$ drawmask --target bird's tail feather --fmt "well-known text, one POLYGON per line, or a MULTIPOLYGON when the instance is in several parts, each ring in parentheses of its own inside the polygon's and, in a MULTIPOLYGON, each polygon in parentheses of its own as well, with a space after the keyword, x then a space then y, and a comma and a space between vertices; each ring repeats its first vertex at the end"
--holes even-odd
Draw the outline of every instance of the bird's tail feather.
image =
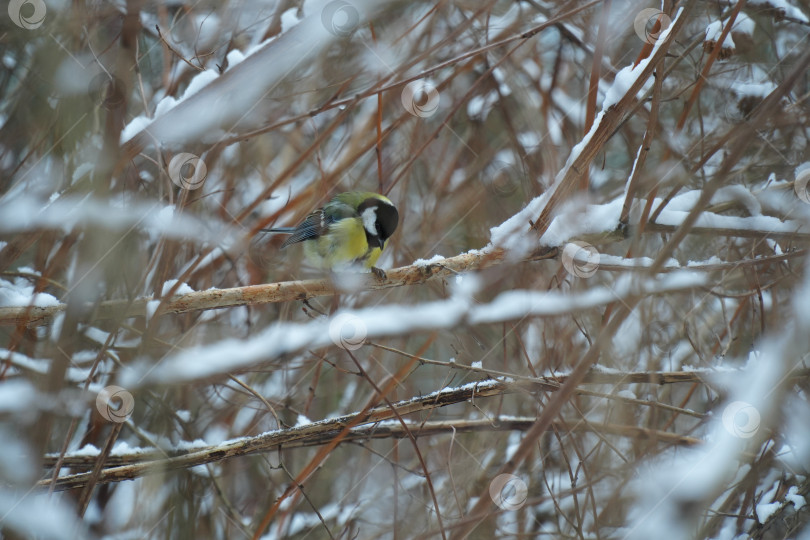
POLYGON ((261 232, 266 232, 281 233, 290 234, 294 232, 295 231, 295 227, 277 227, 273 228, 265 229, 260 229, 261 232))

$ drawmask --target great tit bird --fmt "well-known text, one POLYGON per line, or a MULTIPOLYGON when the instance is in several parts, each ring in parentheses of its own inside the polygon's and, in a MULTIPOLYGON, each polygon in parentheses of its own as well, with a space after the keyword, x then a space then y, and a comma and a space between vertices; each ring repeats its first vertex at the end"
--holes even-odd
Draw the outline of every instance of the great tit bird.
POLYGON ((378 277, 385 278, 385 273, 374 266, 381 254, 387 242, 398 226, 399 214, 393 203, 385 196, 370 192, 345 192, 337 195, 322 207, 309 214, 306 219, 295 227, 282 227, 266 229, 262 231, 292 234, 280 247, 284 248, 295 243, 303 242, 305 255, 311 264, 319 268, 339 271, 358 267, 369 269, 378 277))

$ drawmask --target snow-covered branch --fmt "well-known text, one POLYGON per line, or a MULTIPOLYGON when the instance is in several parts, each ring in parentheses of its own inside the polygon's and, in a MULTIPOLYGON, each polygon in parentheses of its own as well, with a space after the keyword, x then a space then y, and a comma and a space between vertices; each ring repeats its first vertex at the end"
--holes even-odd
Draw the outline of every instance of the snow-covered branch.
MULTIPOLYGON (((95 307, 94 317, 99 319, 151 316, 239 306, 305 300, 311 298, 421 284, 436 279, 448 279, 460 274, 478 271, 514 260, 509 251, 489 246, 480 250, 473 250, 451 257, 440 257, 387 271, 384 280, 368 274, 334 276, 330 279, 299 280, 231 288, 188 292, 159 300, 148 297, 131 300, 104 300, 95 307)), ((594 244, 611 243, 623 240, 621 235, 611 234, 619 199, 606 204, 589 206, 589 219, 564 215, 555 219, 541 240, 546 246, 529 245, 530 251, 521 260, 528 261, 559 259, 562 253, 561 247, 570 239, 586 235, 594 244), (593 217, 604 214, 607 219, 593 217)), ((768 216, 739 217, 703 212, 691 230, 691 234, 719 235, 744 238, 770 238, 778 240, 810 241, 810 228, 803 221, 784 221, 768 216)), ((66 309, 66 305, 55 302, 29 302, 23 297, 14 304, 0 305, 0 325, 7 324, 35 326, 49 323, 53 316, 66 309)), ((684 266, 673 261, 661 270, 667 272, 682 269, 710 271, 750 264, 763 264, 797 256, 797 252, 737 261, 693 261, 684 266)), ((657 221, 646 225, 645 231, 649 233, 675 232, 688 211, 667 209, 663 211, 657 221)), ((602 270, 637 270, 650 265, 648 260, 601 255, 604 259, 599 266, 602 270)), ((506 240, 506 232, 514 218, 493 229, 493 241, 515 248, 518 253, 527 251, 526 238, 506 240)))
POLYGON ((202 379, 236 371, 303 350, 335 345, 345 347, 353 347, 368 339, 392 336, 410 335, 416 332, 470 325, 522 320, 528 317, 547 317, 574 313, 634 297, 672 293, 703 287, 710 282, 705 274, 683 271, 640 280, 623 275, 610 287, 595 287, 581 293, 567 294, 556 292, 543 293, 527 290, 503 292, 488 304, 478 304, 473 301, 478 285, 474 276, 464 276, 449 299, 414 305, 383 305, 357 310, 340 310, 329 317, 304 323, 278 322, 250 339, 223 340, 215 344, 192 348, 170 356, 158 364, 143 365, 124 372, 123 385, 133 388, 146 384, 163 384, 202 379))
MULTIPOLYGON (((131 449, 125 444, 120 451, 113 450, 98 480, 100 484, 128 480, 169 470, 190 467, 256 453, 324 444, 331 440, 345 425, 357 421, 359 426, 353 427, 344 442, 405 436, 405 430, 396 418, 471 400, 501 395, 518 389, 534 391, 555 391, 566 379, 565 375, 515 383, 491 380, 465 384, 459 387, 447 388, 419 397, 394 403, 392 408, 385 406, 372 409, 358 420, 359 413, 353 413, 326 420, 302 424, 289 428, 275 430, 252 437, 244 437, 214 445, 184 443, 179 449, 131 449)), ((525 430, 533 424, 534 419, 505 417, 480 421, 408 422, 407 427, 417 436, 427 436, 452 432, 454 428, 459 431, 497 430, 525 430)), ((700 381, 710 373, 689 372, 667 373, 614 373, 594 371, 583 384, 634 384, 639 383, 670 384, 700 381)), ((612 425, 607 427, 605 432, 633 438, 645 438, 667 444, 696 445, 699 439, 661 431, 630 426, 612 425)), ((99 449, 89 447, 65 456, 63 466, 82 469, 94 465, 99 449)), ((56 482, 56 490, 71 489, 83 486, 91 474, 82 472, 60 477, 56 482)), ((595 429, 590 423, 574 420, 561 420, 553 425, 560 431, 590 431, 595 429)), ((46 456, 46 465, 55 463, 57 455, 46 456)), ((42 480, 38 485, 42 487, 50 487, 51 480, 42 480)), ((610 396, 620 400, 622 396, 610 396)))

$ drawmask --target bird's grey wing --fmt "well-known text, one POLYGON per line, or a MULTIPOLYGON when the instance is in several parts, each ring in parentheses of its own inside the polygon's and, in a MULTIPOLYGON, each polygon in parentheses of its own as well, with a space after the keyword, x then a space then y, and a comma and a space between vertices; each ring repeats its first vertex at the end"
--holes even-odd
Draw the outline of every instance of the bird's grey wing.
POLYGON ((307 218, 293 229, 291 236, 284 241, 281 247, 283 248, 295 243, 317 238, 326 233, 330 222, 321 208, 305 217, 307 218))
POLYGON ((307 218, 294 229, 290 237, 285 240, 281 247, 283 248, 289 245, 307 240, 319 238, 327 233, 330 225, 335 222, 350 217, 356 217, 356 211, 348 205, 342 203, 330 202, 323 208, 317 210, 308 215, 307 218))

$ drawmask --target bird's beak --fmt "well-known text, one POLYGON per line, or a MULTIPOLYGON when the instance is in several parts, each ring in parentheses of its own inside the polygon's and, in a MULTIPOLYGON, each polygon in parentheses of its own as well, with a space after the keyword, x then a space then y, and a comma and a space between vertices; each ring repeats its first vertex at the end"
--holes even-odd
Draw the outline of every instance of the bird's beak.
POLYGON ((385 242, 386 241, 379 237, 377 237, 378 244, 380 249, 383 250, 384 248, 385 242))

